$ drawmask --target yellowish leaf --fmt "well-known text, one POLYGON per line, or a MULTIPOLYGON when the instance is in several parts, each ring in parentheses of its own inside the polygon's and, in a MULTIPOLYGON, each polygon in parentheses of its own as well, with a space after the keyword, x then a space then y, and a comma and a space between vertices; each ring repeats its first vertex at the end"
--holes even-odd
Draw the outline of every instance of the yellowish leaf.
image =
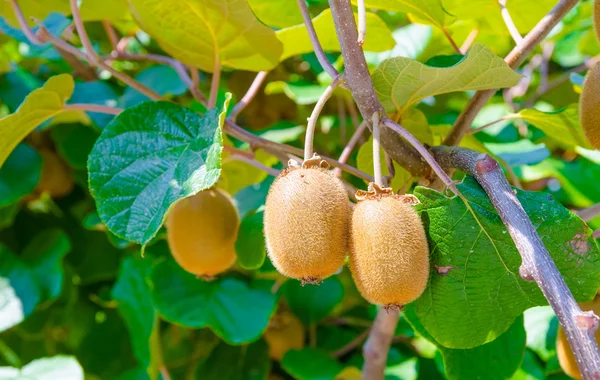
MULTIPOLYGON (((365 0, 365 7, 385 10, 395 12, 409 13, 417 20, 421 22, 439 27, 445 26, 447 16, 441 0, 365 0)), ((353 4, 357 5, 357 0, 352 0, 353 4)))

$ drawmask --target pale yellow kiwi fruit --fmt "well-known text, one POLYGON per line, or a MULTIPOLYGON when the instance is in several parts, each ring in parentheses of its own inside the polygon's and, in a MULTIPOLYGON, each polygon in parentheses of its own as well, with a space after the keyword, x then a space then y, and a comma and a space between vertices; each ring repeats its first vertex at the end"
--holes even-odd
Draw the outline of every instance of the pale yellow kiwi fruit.
POLYGON ((70 168, 58 155, 48 148, 41 148, 38 151, 42 159, 42 165, 40 179, 36 187, 36 193, 46 193, 54 198, 62 197, 70 193, 74 187, 74 179, 70 168))
POLYGON ((291 168, 280 174, 272 185, 267 196, 264 217, 264 229, 268 254, 273 264, 281 274, 308 283, 316 283, 333 274, 343 265, 347 249, 348 231, 350 207, 344 186, 338 178, 333 175, 331 171, 318 167, 291 168))
POLYGON ((600 63, 596 63, 588 72, 585 78, 580 99, 579 109, 581 126, 585 136, 592 146, 596 149, 600 149, 600 63))
MULTIPOLYGON (((557 354, 561 368, 569 376, 576 379, 582 379, 582 376, 580 372, 573 353, 562 326, 559 326, 556 345, 557 354)), ((592 302, 580 303, 579 305, 583 312, 592 310, 596 315, 600 315, 600 296, 597 296, 592 302)), ((600 343, 600 329, 595 332, 596 341, 600 343)))
POLYGON ((371 303, 391 308, 398 308, 413 301, 422 294, 428 282, 429 270, 429 256, 427 239, 421 220, 412 206, 419 201, 413 196, 404 196, 394 195, 391 190, 371 184, 369 192, 358 191, 357 195, 358 203, 354 209, 351 222, 349 251, 350 255, 349 264, 355 284, 364 298, 371 303))
POLYGON ((235 246, 240 224, 239 216, 230 196, 225 192, 219 189, 214 188, 199 192, 195 195, 179 200, 169 211, 166 223, 168 243, 172 254, 179 265, 188 272, 203 277, 211 277, 223 272, 233 265, 236 260, 235 246))

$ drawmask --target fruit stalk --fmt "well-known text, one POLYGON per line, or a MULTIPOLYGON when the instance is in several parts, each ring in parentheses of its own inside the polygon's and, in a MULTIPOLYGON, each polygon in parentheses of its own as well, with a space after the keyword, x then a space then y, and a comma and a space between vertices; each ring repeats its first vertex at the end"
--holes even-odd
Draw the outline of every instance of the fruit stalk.
POLYGON ((340 82, 342 76, 338 74, 334 79, 332 83, 328 86, 319 99, 312 112, 308 120, 307 128, 306 132, 304 152, 304 161, 309 160, 313 155, 313 145, 314 135, 316 127, 316 123, 323 108, 337 86, 340 82))
POLYGON ((565 331, 568 340, 576 357, 579 367, 584 379, 595 379, 600 377, 600 352, 594 336, 594 328, 586 329, 576 322, 584 315, 577 303, 520 203, 497 162, 487 155, 464 148, 439 146, 432 149, 439 162, 445 167, 459 169, 473 176, 483 188, 500 216, 516 246, 522 258, 522 264, 519 272, 522 278, 535 281, 553 309, 565 331))
POLYGON ((383 186, 382 171, 381 167, 380 146, 380 129, 379 125, 380 121, 378 111, 372 115, 373 144, 373 157, 374 173, 375 183, 380 186, 383 186))

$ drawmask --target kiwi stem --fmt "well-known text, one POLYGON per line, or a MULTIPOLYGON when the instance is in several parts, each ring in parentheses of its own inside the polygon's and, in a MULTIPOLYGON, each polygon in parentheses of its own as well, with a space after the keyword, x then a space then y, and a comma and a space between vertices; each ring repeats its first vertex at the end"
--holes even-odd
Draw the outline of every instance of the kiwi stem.
POLYGON ((316 123, 323 108, 342 78, 342 75, 338 75, 333 81, 325 90, 319 99, 312 112, 308 120, 307 128, 306 132, 304 152, 304 160, 310 159, 313 155, 313 143, 314 135, 316 127, 316 123))
POLYGON ((501 10, 502 17, 507 28, 511 36, 517 45, 521 43, 523 39, 512 19, 506 5, 507 0, 498 0, 501 10))
POLYGON ((216 105, 217 99, 220 80, 221 70, 221 65, 218 57, 216 57, 212 75, 211 84, 208 102, 207 109, 213 109, 216 105))
POLYGON ((379 122, 380 124, 379 112, 373 113, 371 121, 372 121, 373 141, 373 159, 374 173, 375 183, 381 187, 384 187, 383 180, 381 164, 380 139, 380 129, 379 122))

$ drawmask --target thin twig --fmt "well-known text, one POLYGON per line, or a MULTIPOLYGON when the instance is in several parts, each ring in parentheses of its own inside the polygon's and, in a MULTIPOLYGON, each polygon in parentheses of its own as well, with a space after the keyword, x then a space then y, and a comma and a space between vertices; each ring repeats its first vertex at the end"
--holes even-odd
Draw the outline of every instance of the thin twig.
POLYGON ((192 86, 191 86, 190 90, 195 99, 202 103, 207 101, 205 95, 201 92, 199 88, 200 78, 198 69, 195 67, 190 67, 189 69, 192 82, 192 86))
POLYGON ((517 45, 522 42, 523 38, 520 34, 510 15, 509 11, 506 7, 506 0, 498 0, 498 4, 500 5, 501 10, 501 14, 505 24, 511 36, 517 45))
POLYGON ((82 44, 87 53, 88 59, 92 64, 100 59, 99 58, 96 52, 93 48, 92 44, 86 31, 79 10, 77 3, 77 0, 70 0, 70 6, 73 19, 76 29, 82 44))
POLYGON ((236 120, 237 117, 252 100, 256 95, 268 73, 264 71, 260 71, 256 76, 249 88, 242 98, 234 107, 229 115, 232 120, 236 120))
MULTIPOLYGON (((362 136, 364 132, 367 127, 367 122, 363 121, 358 127, 347 144, 344 148, 340 156, 339 157, 338 162, 342 163, 346 163, 355 147, 358 142, 362 136)), ((333 171, 337 177, 341 176, 341 168, 337 168, 333 171)))
POLYGON ((43 41, 39 40, 32 30, 29 26, 16 0, 8 0, 11 6, 21 29, 27 38, 32 44, 37 45, 43 45, 44 43, 43 41))
POLYGON ((576 212, 579 217, 586 222, 587 222, 599 216, 600 216, 600 203, 585 209, 580 210, 576 212))
POLYGON ((314 107, 310 117, 308 119, 305 141, 304 152, 304 160, 310 159, 313 155, 313 143, 314 135, 316 127, 316 123, 323 108, 335 89, 339 83, 342 76, 338 75, 333 81, 325 90, 314 107))
POLYGON ((113 51, 117 51, 117 47, 119 40, 119 38, 115 30, 112 26, 107 20, 103 20, 102 23, 103 27, 108 38, 111 44, 113 51))
POLYGON ((433 148, 436 157, 445 168, 457 168, 473 176, 484 189, 506 227, 522 258, 522 263, 519 273, 523 279, 533 279, 537 284, 553 309, 566 333, 568 340, 577 360, 578 365, 584 379, 595 379, 600 377, 600 352, 594 336, 594 329, 587 329, 576 322, 582 318, 594 318, 583 314, 530 220, 509 184, 498 163, 488 155, 462 148, 441 146, 433 148))
POLYGON ((338 72, 332 65, 328 60, 325 54, 319 41, 306 4, 304 0, 297 0, 298 5, 300 9, 303 19, 305 25, 312 45, 318 60, 322 67, 332 78, 336 78, 339 74, 338 72))
POLYGON ((386 166, 388 170, 388 174, 385 178, 385 184, 387 187, 391 187, 391 183, 396 173, 394 163, 392 158, 384 151, 384 156, 386 164, 386 166))
POLYGON ((368 328, 345 345, 336 351, 330 356, 337 359, 351 352, 360 345, 362 344, 365 339, 369 336, 370 328, 368 328))
MULTIPOLYGON (((525 37, 505 58, 505 62, 513 69, 519 66, 527 57, 531 52, 549 33, 579 0, 561 0, 557 4, 525 37)), ((445 139, 444 145, 457 145, 467 132, 474 119, 487 102, 494 94, 496 90, 486 90, 484 91, 477 91, 468 104, 456 120, 452 129, 445 139)))
POLYGON ((363 379, 376 380, 380 380, 384 378, 384 372, 387 360, 388 353, 400 315, 398 310, 386 310, 381 307, 378 311, 376 318, 370 331, 369 336, 363 348, 364 363, 363 368, 363 379))
POLYGON ((276 177, 279 175, 280 171, 276 169, 269 167, 254 159, 250 158, 247 157, 243 155, 234 154, 229 157, 232 159, 247 163, 248 164, 268 173, 270 175, 276 177))
POLYGON ((441 27, 441 29, 444 35, 450 43, 453 48, 457 54, 463 54, 461 50, 451 36, 448 31, 445 27, 441 27))
POLYGON ((380 126, 379 113, 375 112, 373 115, 371 121, 372 121, 373 141, 373 163, 375 182, 380 187, 384 186, 383 181, 381 162, 380 147, 380 126))
POLYGON ((340 141, 342 144, 346 144, 347 132, 347 120, 346 115, 345 104, 343 98, 344 97, 337 97, 337 102, 338 118, 340 125, 340 141))
POLYGON ((215 108, 217 99, 220 80, 221 70, 221 66, 217 58, 217 62, 215 63, 211 82, 211 86, 208 101, 207 108, 210 109, 215 108))
POLYGON ((552 55, 554 50, 555 44, 551 42, 542 43, 542 61, 540 64, 540 82, 539 89, 544 91, 548 83, 549 65, 552 55))
POLYGON ((521 117, 520 115, 516 114, 509 114, 511 115, 506 115, 498 119, 488 123, 482 126, 472 129, 471 129, 467 132, 470 134, 475 134, 489 127, 498 123, 506 120, 517 119, 521 117))
POLYGON ((93 104, 66 104, 63 108, 68 111, 73 111, 77 110, 79 111, 94 112, 106 114, 117 115, 124 110, 120 108, 93 104))
POLYGON ((460 48, 460 53, 464 55, 470 48, 476 39, 479 33, 479 29, 478 28, 474 28, 469 34, 463 43, 460 48))
POLYGON ((358 16, 358 35, 357 42, 361 47, 364 43, 367 29, 366 24, 366 11, 365 7, 364 0, 357 0, 358 16))

